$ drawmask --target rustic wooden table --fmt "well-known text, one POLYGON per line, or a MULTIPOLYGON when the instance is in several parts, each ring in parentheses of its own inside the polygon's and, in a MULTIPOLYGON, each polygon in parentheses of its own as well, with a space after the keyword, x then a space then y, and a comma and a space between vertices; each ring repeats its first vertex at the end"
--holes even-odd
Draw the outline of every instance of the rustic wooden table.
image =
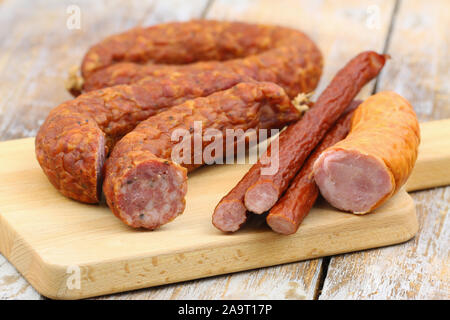
MULTIPOLYGON (((377 81, 367 86, 361 94, 362 98, 381 90, 393 90, 407 98, 413 105, 421 121, 450 117, 450 47, 450 3, 446 0, 333 0, 319 1, 297 0, 244 0, 100 1, 77 0, 49 1, 4 0, 0 2, 0 138, 4 140, 33 136, 49 111, 61 102, 71 98, 64 88, 64 81, 71 66, 79 64, 88 47, 105 36, 139 25, 149 25, 167 21, 200 18, 226 19, 279 24, 301 29, 311 36, 319 45, 325 58, 325 69, 317 92, 321 91, 333 75, 346 61, 359 52, 368 49, 389 53, 392 57, 377 81), (75 20, 78 9, 80 14, 79 29, 75 20)), ((420 226, 419 233, 411 241, 399 245, 226 275, 102 297, 102 299, 267 299, 450 299, 450 222, 449 217, 450 187, 413 193, 420 226)), ((43 299, 4 257, 0 255, 0 299, 43 299)))

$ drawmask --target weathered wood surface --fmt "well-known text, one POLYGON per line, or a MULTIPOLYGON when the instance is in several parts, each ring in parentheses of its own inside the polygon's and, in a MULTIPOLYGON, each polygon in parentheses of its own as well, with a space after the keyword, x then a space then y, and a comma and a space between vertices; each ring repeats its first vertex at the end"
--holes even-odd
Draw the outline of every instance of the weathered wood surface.
MULTIPOLYGON (((419 232, 413 240, 401 245, 338 256, 331 259, 320 299, 450 299, 450 187, 419 192, 412 193, 416 205, 419 223, 419 232)), ((411 101, 421 121, 450 117, 450 91, 448 85, 450 81, 450 56, 449 52, 450 38, 450 5, 448 1, 428 1, 408 0, 400 3, 395 19, 393 31, 390 38, 388 51, 392 56, 392 61, 387 65, 376 90, 394 90, 411 101)))
MULTIPOLYGON (((362 1, 311 1, 303 0, 207 1, 86 1, 24 1, 4 0, 0 5, 0 19, 3 27, 0 33, 0 139, 4 140, 34 135, 50 109, 71 96, 64 90, 64 80, 70 67, 78 64, 87 48, 106 35, 123 30, 138 24, 147 25, 170 20, 183 20, 204 15, 209 18, 256 21, 286 25, 305 30, 319 45, 325 57, 325 70, 317 92, 321 91, 335 72, 352 56, 362 50, 374 49, 382 52, 392 21, 394 32, 390 42, 389 51, 408 53, 402 64, 390 61, 378 88, 388 88, 410 97, 417 93, 414 104, 422 120, 450 117, 449 105, 448 70, 448 23, 448 3, 441 1, 430 6, 439 10, 425 8, 431 3, 414 1, 411 11, 423 6, 422 11, 413 11, 404 23, 403 31, 398 31, 399 24, 392 20, 396 0, 362 1), (81 10, 81 30, 66 29, 67 6, 77 4, 81 10), (417 40, 412 32, 408 41, 401 38, 409 29, 420 31, 421 38, 417 40), (423 73, 427 81, 422 83, 423 73), (440 49, 433 50, 430 44, 440 49)), ((148 289, 106 297, 123 299, 190 298, 194 299, 237 298, 317 298, 318 288, 324 267, 322 258, 304 262, 148 289)), ((336 298, 336 292, 342 292, 342 298, 366 298, 373 291, 360 289, 380 286, 383 282, 403 283, 404 279, 395 273, 370 278, 371 271, 382 265, 379 260, 365 261, 364 257, 370 252, 384 252, 398 248, 390 257, 397 265, 403 262, 395 256, 416 245, 412 241, 403 245, 341 256, 332 259, 321 298, 336 298), (349 268, 355 262, 348 256, 362 259, 366 268, 352 272, 349 268), (348 282, 336 289, 342 280, 338 275, 347 269, 348 282), (358 291, 362 294, 351 294, 358 291)), ((25 298, 35 299, 40 297, 13 268, 7 261, 0 260, 0 298, 18 299, 25 298)), ((416 194, 422 229, 420 236, 435 224, 424 224, 422 219, 436 219, 436 212, 448 212, 449 195, 446 188, 416 194)), ((448 244, 443 239, 448 238, 448 225, 442 224, 440 235, 429 231, 429 247, 435 248, 434 243, 440 242, 439 257, 448 259, 448 244)), ((444 268, 422 270, 419 262, 417 269, 410 265, 410 275, 420 285, 420 278, 437 279, 444 268)), ((448 287, 436 294, 437 287, 428 286, 429 290, 411 291, 409 298, 436 297, 449 293, 448 287)), ((380 292, 376 297, 404 298, 400 290, 380 292)), ((366 96, 373 90, 373 82, 361 95, 366 96)), ((397 19, 405 9, 406 4, 400 3, 397 19)))

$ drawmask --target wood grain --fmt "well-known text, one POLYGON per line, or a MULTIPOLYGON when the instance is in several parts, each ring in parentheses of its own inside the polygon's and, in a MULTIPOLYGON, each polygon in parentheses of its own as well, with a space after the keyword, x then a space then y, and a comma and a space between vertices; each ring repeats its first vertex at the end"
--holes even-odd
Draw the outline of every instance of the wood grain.
MULTIPOLYGON (((412 194, 416 204, 419 222, 419 232, 414 239, 405 244, 387 248, 371 250, 356 254, 351 254, 335 257, 331 259, 320 299, 450 299, 450 269, 449 252, 450 248, 449 219, 450 187, 446 187, 412 194)), ((388 52, 392 55, 392 61, 387 66, 379 82, 378 90, 393 90, 404 96, 411 102, 422 121, 426 120, 450 117, 450 91, 448 87, 450 80, 449 66, 450 22, 450 3, 446 1, 426 1, 410 0, 401 2, 395 21, 388 52)))
MULTIPOLYGON (((317 92, 321 91, 334 73, 351 56, 361 50, 369 49, 368 44, 373 44, 372 49, 381 50, 387 34, 395 1, 284 1, 211 1, 210 10, 205 11, 207 1, 127 1, 126 5, 118 1, 45 1, 5 0, 0 3, 0 19, 3 27, 0 32, 0 140, 34 135, 50 109, 70 97, 63 88, 68 68, 78 64, 88 47, 106 35, 126 29, 136 24, 146 25, 169 20, 183 20, 209 12, 209 17, 278 23, 297 27, 311 35, 325 53, 325 71, 317 92), (82 10, 82 30, 66 30, 67 5, 77 3, 82 10), (372 19, 378 6, 380 17, 378 22, 372 19)), ((422 120, 450 117, 448 80, 449 72, 448 23, 449 4, 445 1, 425 2, 401 1, 399 13, 403 18, 394 17, 394 33, 390 41, 389 52, 395 57, 387 65, 379 84, 379 89, 392 89, 411 99, 422 120), (400 63, 398 56, 405 57, 400 63)), ((305 291, 307 300, 315 297, 323 263, 322 259, 271 268, 150 289, 144 289, 132 293, 113 296, 109 298, 144 298, 165 297, 184 298, 206 296, 213 299, 242 293, 239 283, 254 286, 254 296, 264 296, 269 288, 280 283, 288 289, 288 280, 294 274, 294 282, 304 282, 301 292, 305 291)), ((34 298, 41 297, 29 286, 22 290, 26 283, 8 262, 1 260, 0 265, 0 298, 34 298)), ((442 188, 412 195, 417 199, 423 195, 423 205, 418 214, 429 215, 438 211, 432 203, 449 203, 448 190, 442 194, 442 188)), ((387 283, 382 279, 353 274, 355 280, 348 283, 340 296, 344 298, 356 297, 349 293, 362 286, 376 287, 378 283, 387 283)), ((421 275, 423 264, 419 263, 417 269, 410 269, 408 277, 419 283, 420 278, 435 279, 441 270, 427 270, 431 275, 421 275)), ((410 291, 411 298, 427 298, 435 296, 430 283, 431 290, 410 291)), ((327 284, 339 283, 339 277, 333 277, 333 265, 329 267, 331 282, 325 284, 323 298, 333 297, 327 294, 327 284)), ((401 298, 405 296, 394 289, 387 295, 385 290, 374 297, 401 298)), ((405 279, 389 273, 386 277, 400 286, 405 279)), ((370 273, 380 261, 375 259, 370 266, 358 271, 370 273)), ((358 259, 346 259, 338 268, 350 267, 358 259)), ((437 253, 448 257, 448 241, 437 253)), ((430 244, 441 240, 435 240, 439 233, 429 233, 430 244)), ((403 245, 389 258, 396 262, 395 254, 403 250, 403 245)), ((359 297, 366 298, 368 293, 363 290, 359 297)), ((369 85, 363 96, 372 90, 369 85)), ((441 228, 448 230, 448 222, 441 228)), ((276 298, 284 298, 282 292, 276 298)))
POLYGON ((88 205, 71 200, 61 195, 48 181, 36 160, 29 160, 34 152, 34 138, 0 142, 0 251, 40 293, 48 297, 63 299, 76 299, 142 288, 297 261, 403 242, 413 237, 417 230, 417 224, 413 200, 403 190, 373 213, 362 217, 338 211, 323 201, 316 204, 301 225, 297 233, 287 237, 275 233, 266 226, 263 218, 257 217, 234 235, 224 234, 211 225, 211 215, 217 203, 225 194, 249 170, 250 164, 206 166, 190 174, 186 199, 186 208, 183 214, 172 222, 154 231, 134 230, 125 225, 111 213, 107 205, 88 205), (79 271, 79 288, 70 287, 72 276, 71 267, 79 271))
MULTIPOLYGON (((2 24, 0 31, 0 44, 1 48, 0 59, 0 140, 34 136, 50 110, 62 102, 72 98, 64 88, 64 82, 71 67, 80 64, 82 57, 90 46, 110 34, 123 31, 136 25, 148 25, 175 20, 186 20, 200 17, 206 7, 208 0, 196 0, 146 1, 136 0, 123 2, 118 0, 75 0, 48 1, 7 0, 0 2, 0 20, 2 24), (66 26, 66 21, 69 16, 66 11, 69 5, 79 5, 81 12, 81 29, 69 30, 66 26)), ((41 297, 0 254, 0 298, 19 299, 35 299, 41 297)))
POLYGON ((450 118, 420 123, 421 139, 419 150, 418 159, 411 175, 406 184, 405 189, 409 192, 427 189, 435 187, 450 185, 450 118))
MULTIPOLYGON (((215 0, 210 7, 206 15, 207 18, 230 20, 239 20, 258 23, 271 23, 296 28, 303 31, 315 41, 321 50, 324 58, 324 71, 314 98, 324 89, 338 70, 350 59, 359 52, 366 50, 374 50, 382 52, 387 35, 395 2, 388 0, 373 1, 341 0, 310 1, 306 0, 255 0, 251 1, 229 0, 215 0), (369 9, 375 4, 380 8, 378 19, 374 25, 370 23, 369 9), (359 32, 348 32, 356 29, 359 32)), ((317 295, 317 290, 322 273, 323 259, 292 264, 289 268, 277 267, 280 273, 279 277, 265 277, 250 295, 255 297, 267 295, 265 288, 277 287, 281 280, 288 276, 293 269, 297 269, 298 278, 303 280, 308 286, 304 288, 306 299, 314 299, 317 295)), ((255 273, 244 273, 239 275, 230 275, 230 282, 237 278, 244 283, 254 283, 255 273)), ((361 91, 359 98, 367 97, 373 90, 375 82, 374 80, 361 91)), ((226 287, 226 295, 240 295, 241 291, 238 286, 226 287)), ((198 286, 198 292, 208 289, 208 283, 198 286)), ((210 298, 221 298, 224 294, 220 291, 216 294, 212 294, 210 298)), ((265 268, 267 273, 272 268, 265 268)), ((298 298, 304 296, 299 294, 298 298)), ((281 294, 278 298, 282 298, 281 294)))
POLYGON ((305 263, 293 263, 231 274, 158 287, 104 297, 103 299, 198 299, 206 300, 215 299, 241 299, 245 300, 250 299, 290 299, 294 300, 301 299, 313 299, 315 294, 317 282, 316 280, 320 277, 321 270, 318 266, 322 259, 313 259, 305 263))

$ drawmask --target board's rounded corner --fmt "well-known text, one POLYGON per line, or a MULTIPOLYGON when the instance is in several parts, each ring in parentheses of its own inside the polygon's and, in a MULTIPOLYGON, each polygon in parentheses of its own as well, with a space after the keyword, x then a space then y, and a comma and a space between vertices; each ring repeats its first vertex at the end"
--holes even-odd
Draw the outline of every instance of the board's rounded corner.
POLYGON ((81 267, 74 264, 58 263, 48 261, 39 256, 40 262, 38 261, 39 269, 34 271, 35 276, 31 277, 25 277, 30 280, 36 277, 36 279, 32 284, 35 289, 44 297, 54 300, 75 300, 85 298, 82 289, 83 277, 81 267))
POLYGON ((403 242, 410 240, 415 237, 419 230, 419 226, 417 216, 415 203, 413 199, 409 193, 405 192, 408 199, 407 207, 402 210, 403 213, 402 218, 402 224, 401 224, 404 229, 404 235, 402 241, 403 242))

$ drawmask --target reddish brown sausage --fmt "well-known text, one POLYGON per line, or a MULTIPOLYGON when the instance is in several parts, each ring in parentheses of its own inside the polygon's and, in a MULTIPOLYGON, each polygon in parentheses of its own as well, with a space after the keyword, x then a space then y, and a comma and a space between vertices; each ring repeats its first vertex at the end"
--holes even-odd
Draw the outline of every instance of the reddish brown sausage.
MULTIPOLYGON (((216 206, 212 216, 212 224, 218 229, 224 232, 234 232, 240 229, 241 226, 247 221, 248 213, 244 203, 244 196, 247 189, 257 181, 260 175, 259 165, 256 165, 251 168, 231 191, 221 199, 221 201, 216 206)), ((313 103, 309 101, 306 104, 312 107, 313 103)))
POLYGON ((350 106, 347 113, 341 116, 333 128, 329 130, 323 139, 309 157, 286 191, 282 198, 272 208, 266 219, 268 225, 276 232, 287 235, 295 233, 303 220, 309 212, 314 204, 320 191, 314 181, 313 172, 313 166, 315 161, 325 149, 344 139, 350 129, 353 110, 363 101, 353 101, 350 106))
POLYGON ((159 79, 146 78, 135 84, 117 86, 87 93, 82 95, 75 99, 64 103, 52 110, 38 132, 35 144, 37 159, 52 184, 63 194, 73 199, 89 203, 97 203, 100 195, 104 160, 114 145, 116 141, 129 132, 141 121, 172 106, 193 98, 209 95, 214 92, 230 88, 236 84, 249 79, 232 72, 228 72, 209 70, 197 70, 199 71, 181 74, 177 73, 159 79), (198 82, 204 85, 197 86, 198 82))
MULTIPOLYGON (((230 67, 211 61, 188 67, 155 65, 150 77, 137 77, 132 85, 121 85, 87 93, 52 110, 39 131, 36 140, 36 157, 50 181, 63 195, 84 202, 95 203, 99 201, 102 179, 103 163, 116 141, 129 132, 141 121, 172 106, 193 98, 206 96, 214 92, 227 89, 238 83, 249 80, 249 75, 258 80, 271 80, 283 86, 292 99, 298 92, 309 92, 315 88, 320 77, 322 66, 322 57, 314 43, 300 32, 284 28, 212 21, 189 22, 160 25, 144 29, 139 28, 108 38, 89 50, 83 62, 82 73, 86 80, 108 67, 125 62, 184 64, 200 60, 222 60, 244 57, 230 67)), ((132 64, 127 63, 124 70, 132 64)), ((113 72, 113 79, 118 74, 113 72)))
POLYGON ((344 68, 340 70, 318 99, 314 107, 299 121, 282 132, 279 137, 279 153, 272 155, 270 147, 259 161, 261 168, 279 167, 276 173, 270 175, 262 173, 257 182, 247 190, 244 199, 246 208, 250 211, 259 214, 269 210, 276 203, 304 162, 306 158, 344 111, 364 85, 378 74, 384 65, 386 57, 370 51, 356 55, 344 68))
MULTIPOLYGON (((208 129, 218 129, 222 134, 224 143, 223 150, 227 149, 225 145, 228 129, 241 129, 280 128, 298 118, 298 112, 293 106, 282 88, 272 83, 264 82, 249 82, 239 84, 227 90, 215 93, 207 97, 194 99, 169 109, 144 121, 117 143, 107 162, 105 179, 103 189, 108 204, 117 217, 132 227, 143 227, 149 229, 154 229, 170 221, 183 212, 185 204, 185 200, 187 172, 201 166, 204 160, 202 156, 199 163, 195 163, 193 151, 189 155, 189 163, 177 164, 171 160, 171 153, 178 141, 173 141, 171 137, 175 130, 186 129, 190 133, 195 126, 194 121, 201 121, 203 133, 208 129)), ((202 143, 204 148, 212 142, 203 138, 202 143)), ((190 145, 193 137, 189 137, 190 145)))
POLYGON ((346 138, 323 152, 314 164, 314 176, 321 193, 330 204, 339 209, 359 214, 370 212, 384 203, 406 182, 415 164, 420 140, 419 124, 413 108, 406 99, 393 92, 380 92, 366 99, 355 112, 352 122, 351 131, 346 138))
POLYGON ((257 181, 260 175, 259 165, 255 165, 245 175, 231 191, 225 196, 221 200, 217 205, 212 216, 212 222, 215 227, 224 232, 234 232, 240 229, 240 227, 247 221, 247 210, 244 204, 244 196, 247 189, 257 181))
POLYGON ((315 45, 306 35, 299 31, 283 27, 232 22, 205 20, 168 23, 145 28, 137 28, 107 38, 90 49, 84 58, 81 69, 85 81, 84 90, 88 91, 118 84, 131 83, 148 76, 157 77, 163 74, 174 72, 188 72, 192 69, 204 68, 232 70, 240 74, 250 76, 256 80, 274 82, 283 87, 291 97, 301 92, 308 92, 314 89, 320 77, 322 65, 322 58, 320 52, 315 45), (172 66, 192 63, 200 61, 210 61, 192 65, 172 66))

